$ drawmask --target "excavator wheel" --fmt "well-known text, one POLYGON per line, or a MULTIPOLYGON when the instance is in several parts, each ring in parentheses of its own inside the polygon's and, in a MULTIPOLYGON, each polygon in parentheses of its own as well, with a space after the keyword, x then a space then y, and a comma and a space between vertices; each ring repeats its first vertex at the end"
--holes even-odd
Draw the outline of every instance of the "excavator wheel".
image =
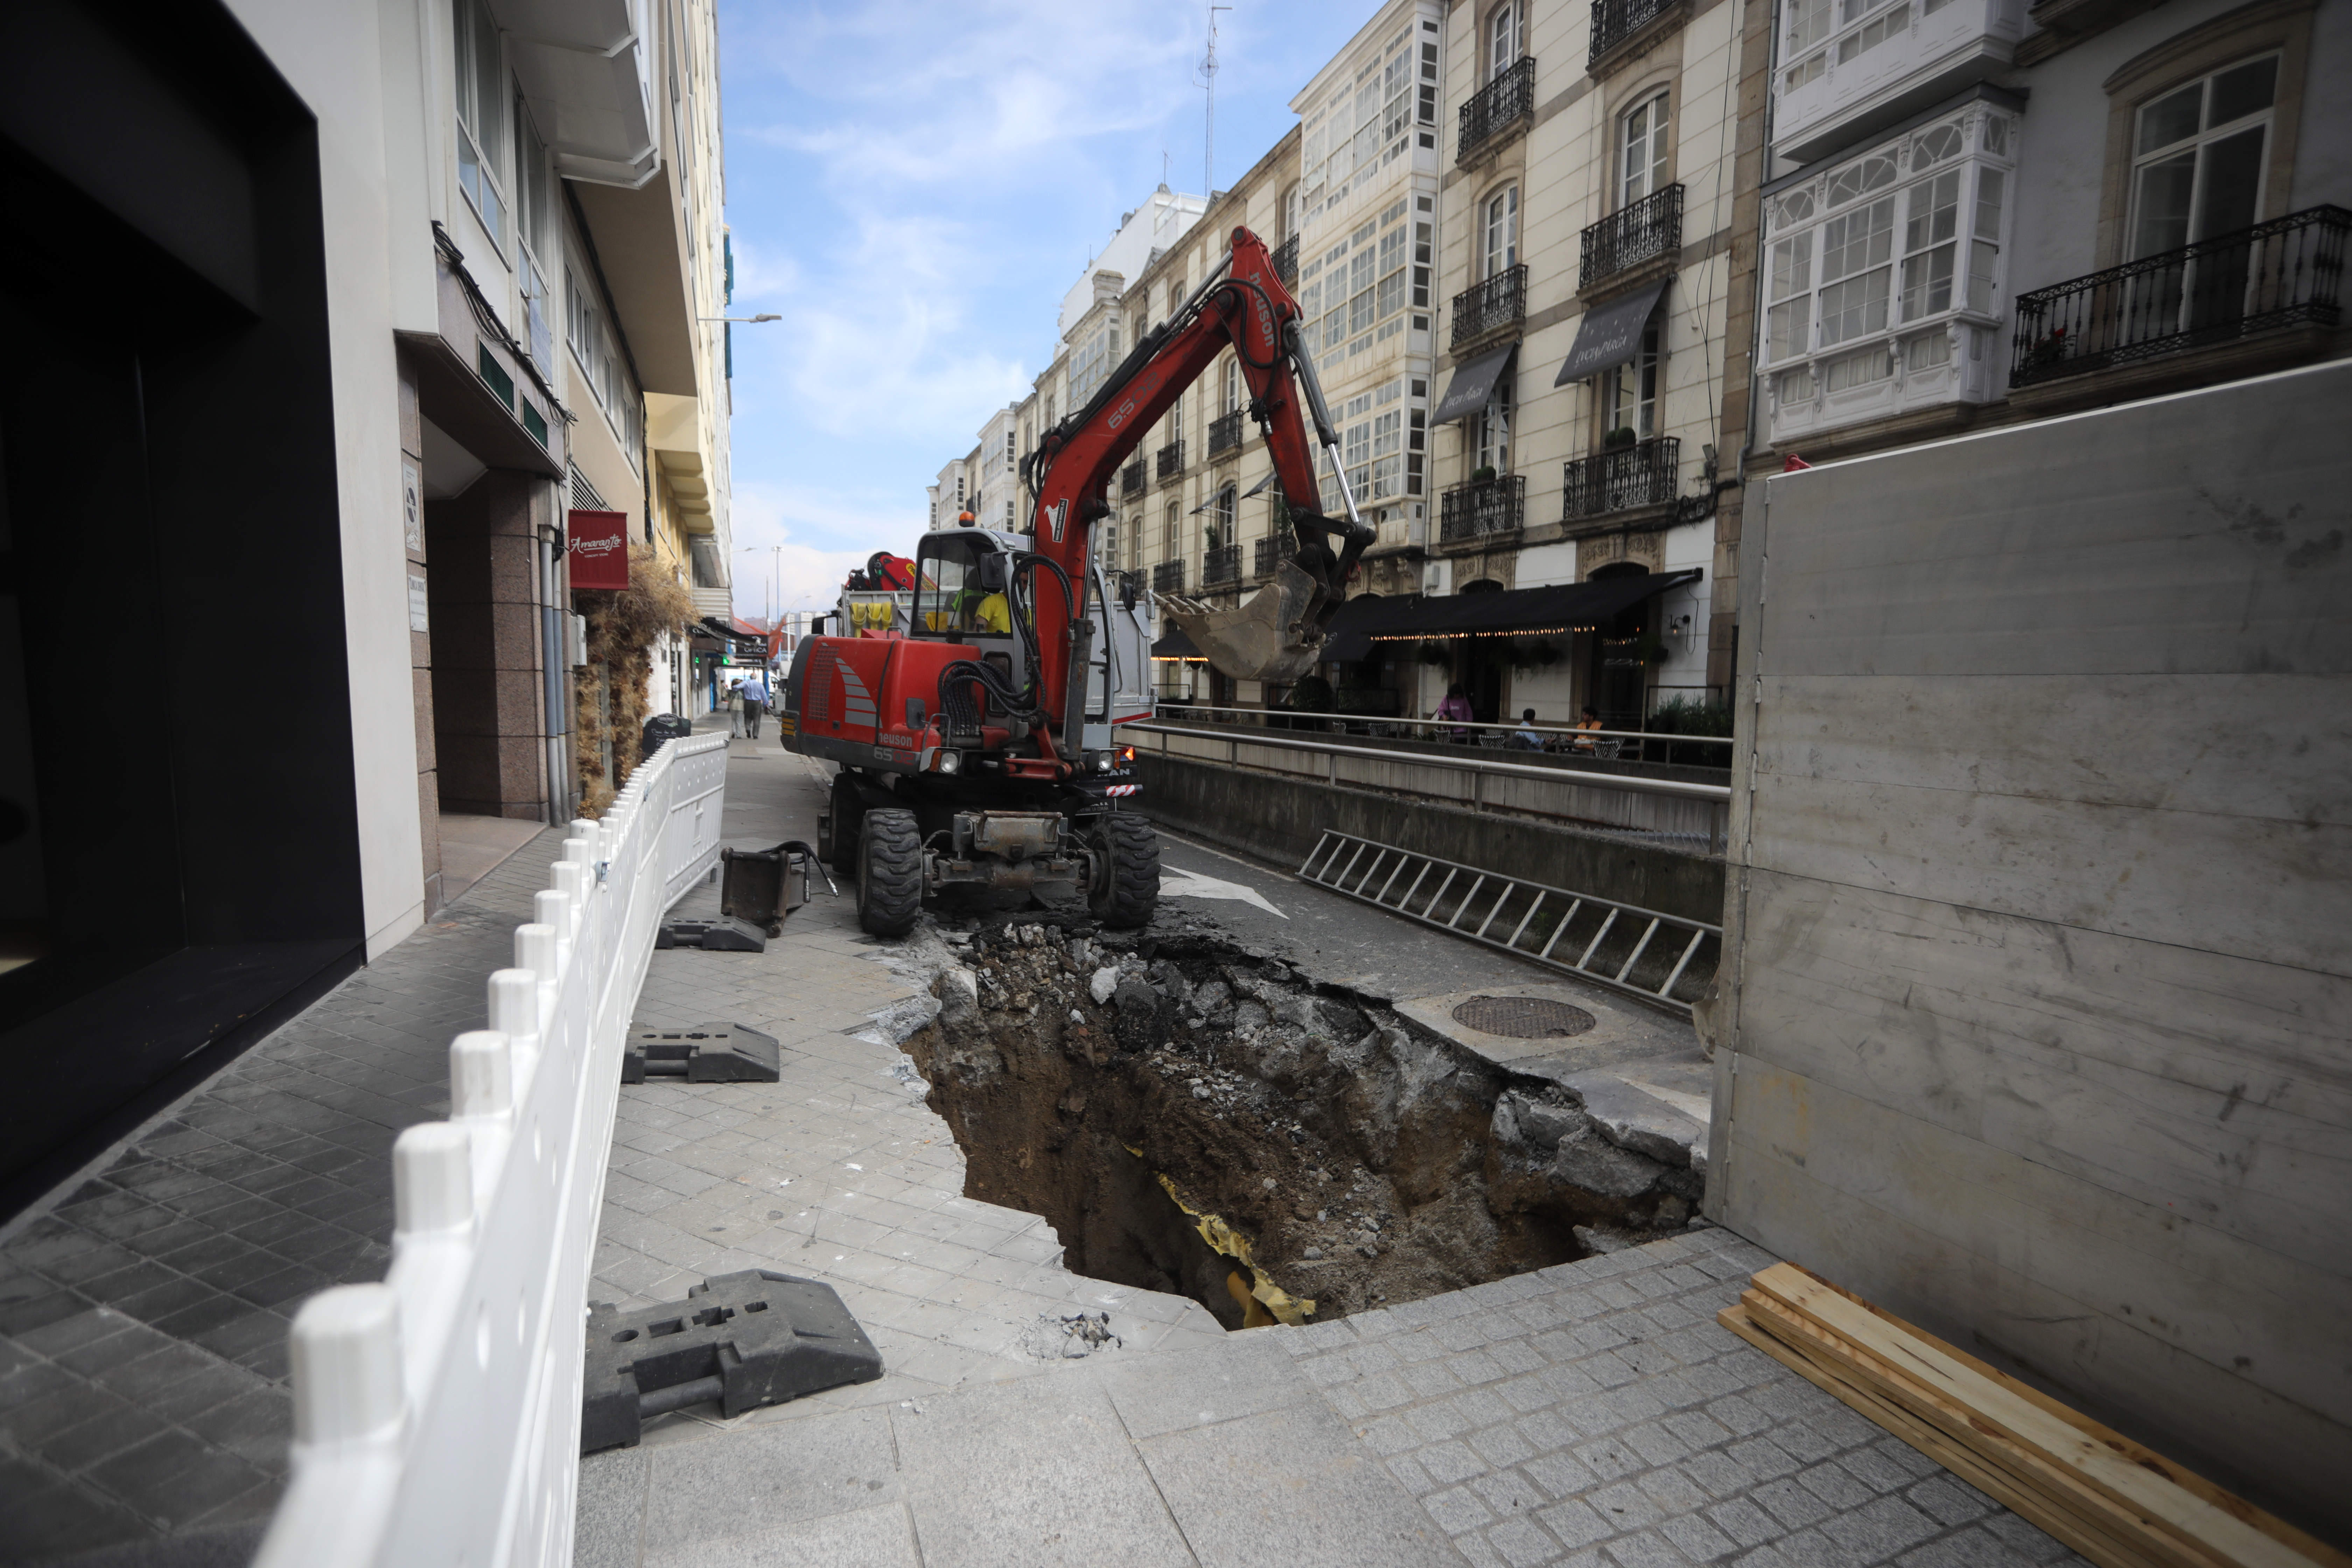
POLYGON ((877 936, 903 936, 912 928, 921 910, 923 879, 920 835, 914 812, 901 808, 877 808, 865 811, 856 837, 857 910, 862 930, 877 936))
POLYGON ((866 808, 864 801, 845 771, 835 774, 831 787, 830 812, 820 823, 820 853, 835 872, 846 878, 857 872, 860 838, 860 826, 866 808))
POLYGON ((1097 875, 1088 889, 1089 911, 1101 924, 1113 929, 1133 929, 1148 924, 1156 904, 1160 884, 1160 854, 1156 833, 1148 821, 1138 815, 1113 811, 1102 816, 1090 836, 1097 858, 1097 875))

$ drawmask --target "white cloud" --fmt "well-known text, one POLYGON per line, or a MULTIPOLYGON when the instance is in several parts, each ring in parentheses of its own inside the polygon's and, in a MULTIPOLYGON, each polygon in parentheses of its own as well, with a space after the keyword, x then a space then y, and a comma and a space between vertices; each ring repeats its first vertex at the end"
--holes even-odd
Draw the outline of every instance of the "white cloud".
MULTIPOLYGON (((1188 191, 1200 180, 1200 8, 1171 0, 722 0, 729 213, 736 249, 737 314, 775 310, 783 321, 735 330, 734 508, 739 545, 788 542, 752 533, 771 518, 834 585, 834 564, 883 547, 907 552, 923 523, 924 489, 945 462, 971 449, 981 424, 1031 386, 1065 289, 1160 174, 1162 148, 1173 153, 1171 183, 1188 191)), ((1284 0, 1277 22, 1225 17, 1227 84, 1256 101, 1257 115, 1221 113, 1228 178, 1251 164, 1289 118, 1282 100, 1327 58, 1306 40, 1316 0, 1284 0), (1244 42, 1260 27, 1280 28, 1292 54, 1244 42)))
POLYGON ((732 529, 737 552, 733 574, 733 599, 738 614, 762 614, 772 602, 783 609, 831 608, 849 571, 861 567, 877 549, 908 553, 927 519, 880 500, 785 486, 738 482, 732 494, 732 529))

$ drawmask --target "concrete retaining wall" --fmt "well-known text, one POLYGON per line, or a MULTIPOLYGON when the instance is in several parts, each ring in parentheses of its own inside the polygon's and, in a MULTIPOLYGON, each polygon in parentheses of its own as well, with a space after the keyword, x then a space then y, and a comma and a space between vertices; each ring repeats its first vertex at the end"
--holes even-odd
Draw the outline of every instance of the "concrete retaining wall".
POLYGON ((1733 868, 1708 1210, 1740 1233, 2032 1379, 2328 1537, 2352 1534, 2352 552, 2347 545, 2352 362, 1771 478, 1748 507, 1742 563, 1733 868))
POLYGON ((1527 879, 1713 923, 1723 912, 1724 865, 1706 857, 1512 817, 1479 813, 1262 772, 1139 752, 1137 761, 1142 789, 1135 803, 1152 819, 1176 831, 1287 866, 1298 865, 1328 828, 1527 879))

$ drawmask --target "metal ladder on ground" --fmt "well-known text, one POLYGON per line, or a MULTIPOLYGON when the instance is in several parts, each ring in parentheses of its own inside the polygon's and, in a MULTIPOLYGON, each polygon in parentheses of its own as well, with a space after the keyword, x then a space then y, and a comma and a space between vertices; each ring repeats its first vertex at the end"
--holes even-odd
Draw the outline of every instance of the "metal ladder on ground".
POLYGON ((1704 987, 1713 959, 1694 969, 1704 951, 1720 956, 1722 931, 1716 925, 1517 879, 1328 829, 1298 869, 1302 879, 1457 936, 1482 943, 1687 1016, 1692 995, 1704 987), (1695 978, 1684 995, 1675 994, 1687 974, 1695 978))

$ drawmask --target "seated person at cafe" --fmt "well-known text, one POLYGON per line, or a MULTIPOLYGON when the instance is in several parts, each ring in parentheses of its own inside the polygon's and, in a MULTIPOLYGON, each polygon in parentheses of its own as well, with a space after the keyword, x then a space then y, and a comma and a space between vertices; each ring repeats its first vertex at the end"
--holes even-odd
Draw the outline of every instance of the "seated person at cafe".
POLYGON ((1533 707, 1523 710, 1521 727, 1511 733, 1508 742, 1513 748, 1537 751, 1543 749, 1544 738, 1535 728, 1537 715, 1533 707))
MULTIPOLYGON (((1581 708, 1580 718, 1571 728, 1580 731, 1598 731, 1603 727, 1596 709, 1590 705, 1581 708)), ((1580 752, 1591 753, 1596 750, 1595 741, 1580 735, 1572 742, 1572 749, 1580 752)))

